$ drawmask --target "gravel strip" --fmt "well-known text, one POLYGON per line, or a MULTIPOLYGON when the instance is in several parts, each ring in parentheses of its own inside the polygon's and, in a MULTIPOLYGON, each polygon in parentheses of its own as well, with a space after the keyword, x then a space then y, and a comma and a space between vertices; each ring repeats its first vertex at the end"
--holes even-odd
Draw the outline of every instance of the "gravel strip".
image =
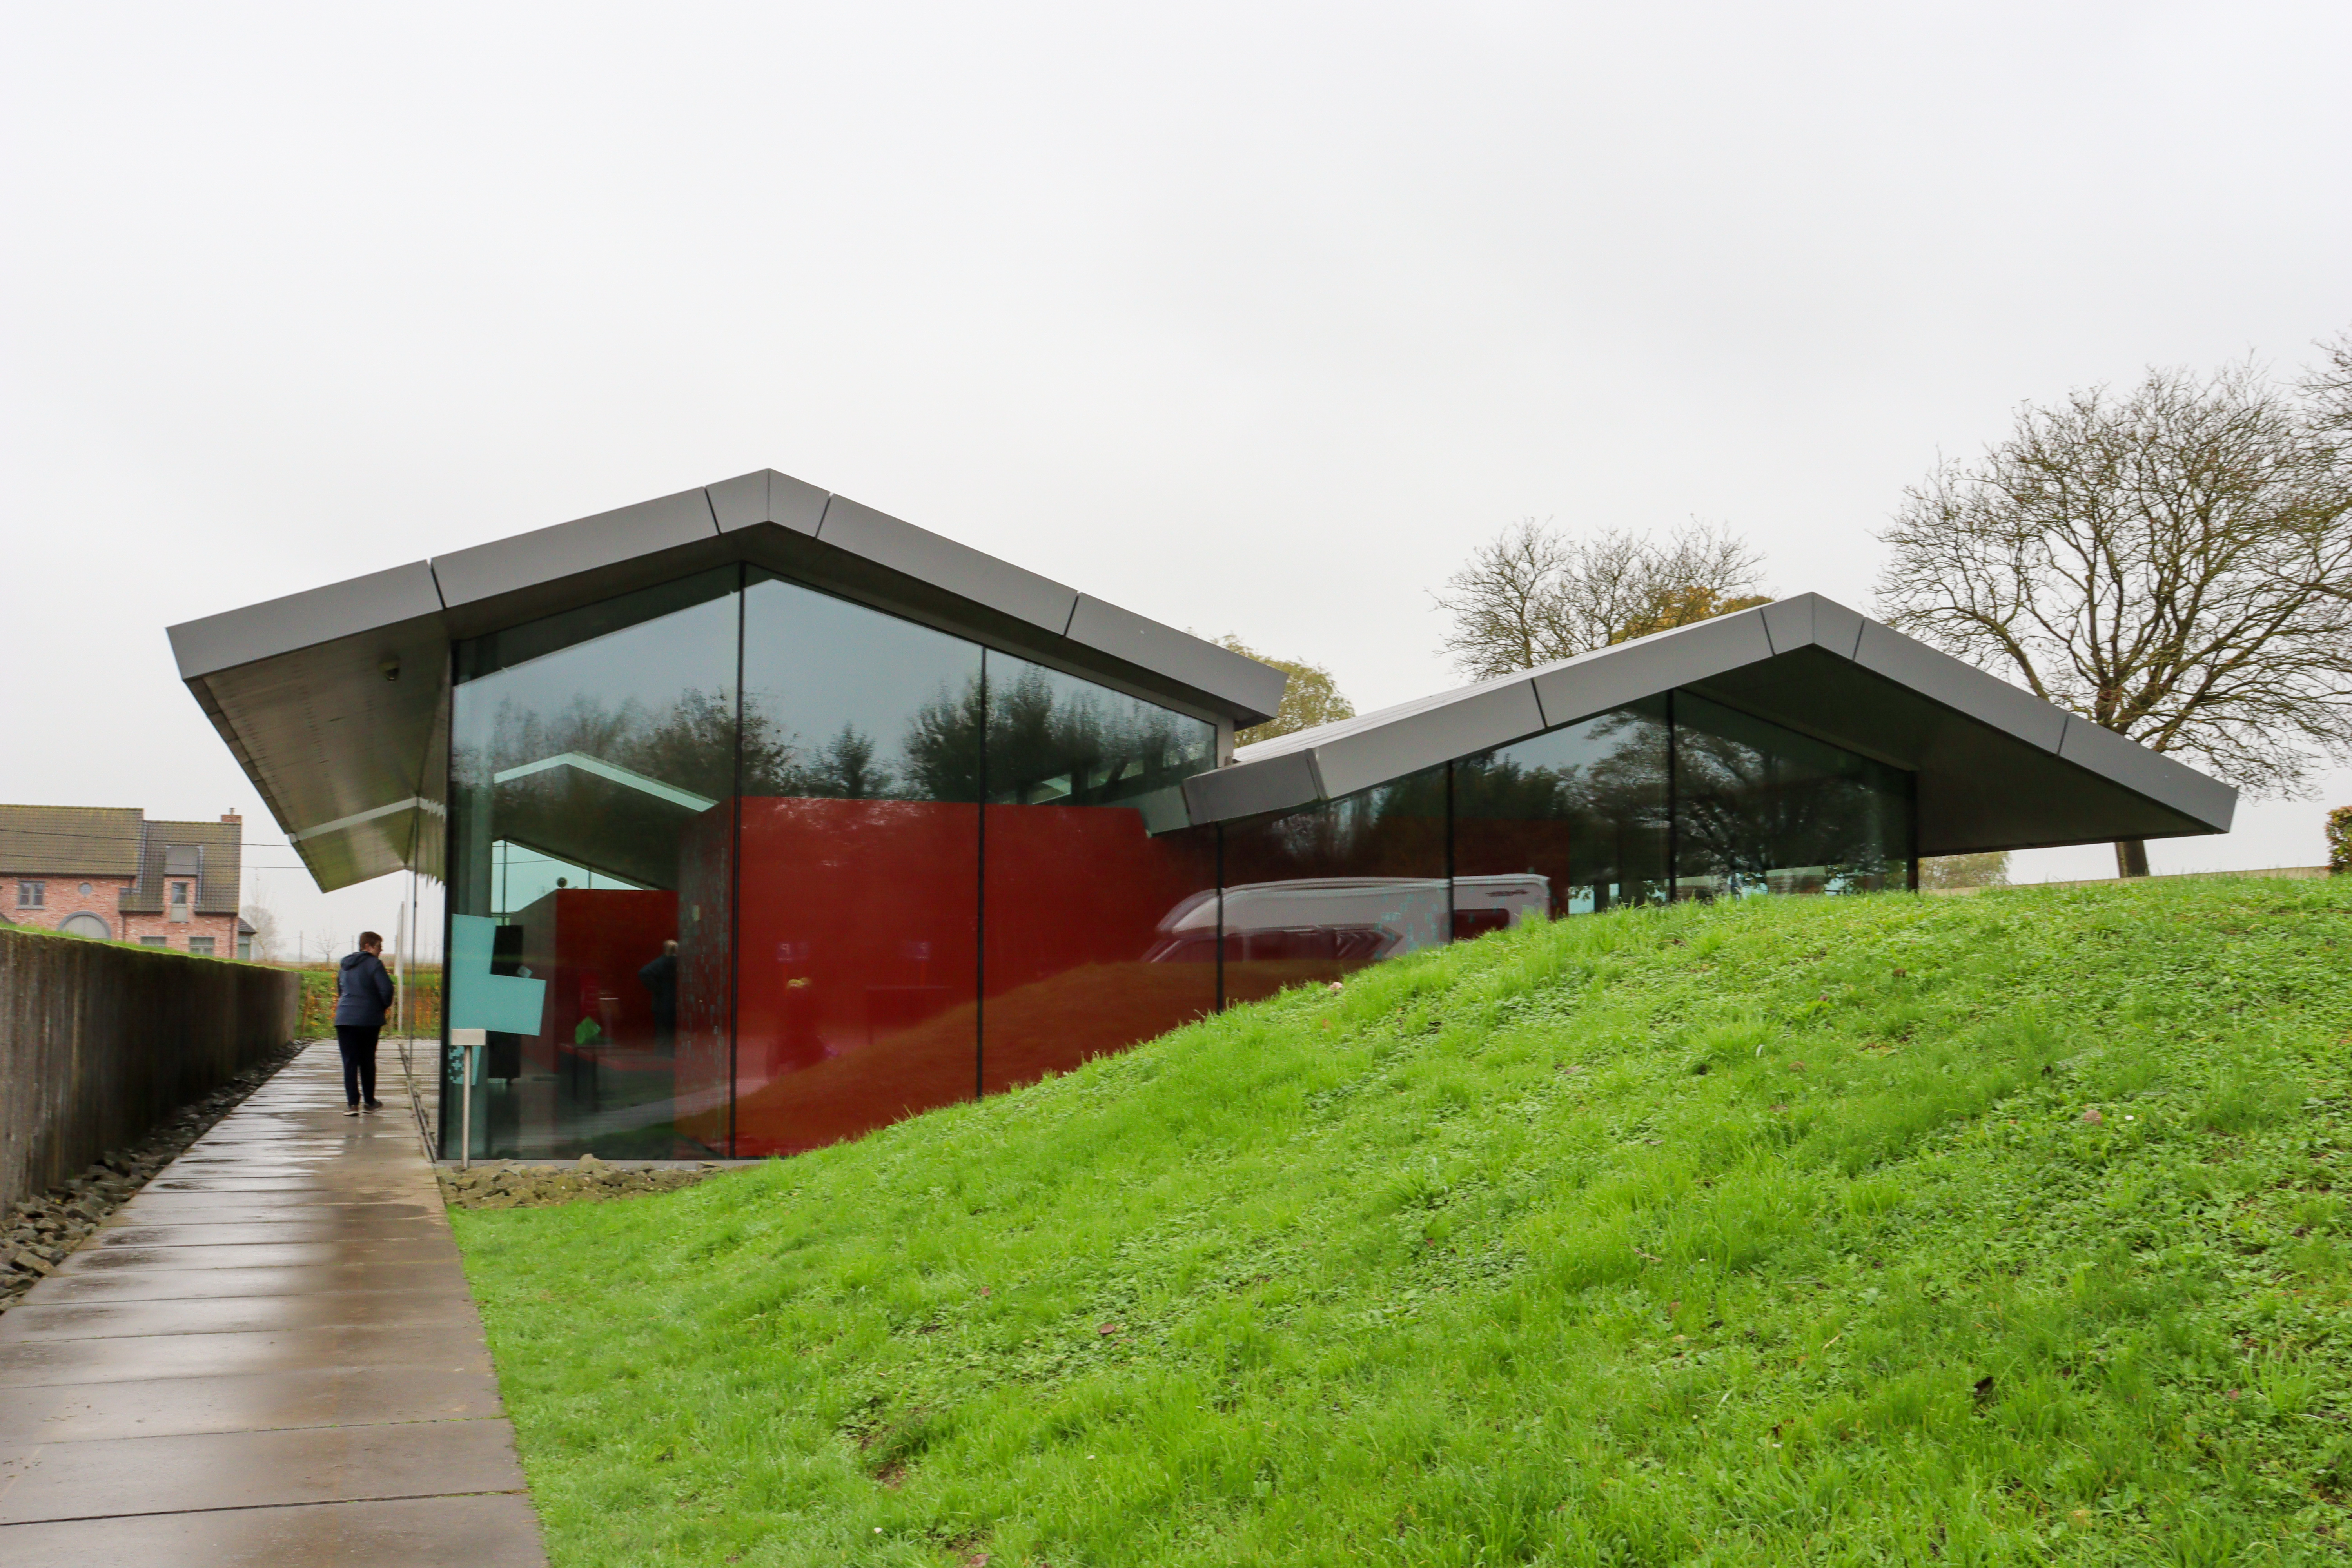
POLYGON ((716 1162, 684 1167, 666 1164, 656 1167, 609 1163, 587 1154, 574 1164, 560 1166, 511 1163, 478 1164, 466 1173, 444 1169, 439 1174, 446 1203, 454 1207, 485 1209, 542 1206, 680 1190, 731 1167, 716 1162))

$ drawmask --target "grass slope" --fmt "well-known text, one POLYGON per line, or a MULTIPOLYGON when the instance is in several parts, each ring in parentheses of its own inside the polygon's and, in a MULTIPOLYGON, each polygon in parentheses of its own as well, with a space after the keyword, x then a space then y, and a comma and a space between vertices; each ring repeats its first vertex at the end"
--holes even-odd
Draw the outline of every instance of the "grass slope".
POLYGON ((2352 1272, 2345 1196, 2351 881, 2190 882, 1936 899, 1772 900, 1573 919, 1417 957, 1229 1014, 1045 1085, 658 1199, 455 1216, 557 1564, 1309 1563, 2226 1563, 2336 1560, 2352 1523, 2352 1272))

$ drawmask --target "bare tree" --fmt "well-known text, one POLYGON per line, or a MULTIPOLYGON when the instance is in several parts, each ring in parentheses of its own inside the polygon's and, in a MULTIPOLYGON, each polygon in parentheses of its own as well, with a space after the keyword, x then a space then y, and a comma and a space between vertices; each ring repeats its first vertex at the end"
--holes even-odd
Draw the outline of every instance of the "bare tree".
POLYGON ((1526 669, 1638 637, 1768 602, 1753 593, 1762 564, 1756 552, 1730 529, 1694 520, 1660 542, 1624 531, 1607 531, 1581 539, 1567 538, 1532 519, 1524 519, 1474 552, 1471 558, 1433 597, 1454 621, 1442 647, 1465 672, 1478 679, 1526 669))
POLYGON ((2306 374, 2300 385, 2315 426, 2340 438, 2352 437, 2352 330, 2347 330, 2331 342, 2319 344, 2324 361, 2306 374))
POLYGON ((1925 891, 2009 886, 2010 855, 2006 850, 1925 858, 1918 862, 1918 886, 1925 891))
POLYGON ((1231 633, 1218 639, 1220 646, 1286 672, 1289 677, 1276 715, 1267 722, 1237 731, 1235 743, 1244 745, 1355 716, 1354 705, 1339 690, 1331 672, 1324 667, 1257 654, 1231 633))
MULTIPOLYGON (((2342 435, 2329 429, 2317 394, 2297 399, 2244 364, 2209 376, 2157 369, 2121 395, 2101 387, 2076 392, 2053 408, 2021 407, 2011 433, 1971 463, 1947 462, 1909 492, 1883 539, 1893 552, 1878 584, 1882 615, 1898 628, 1979 666, 2015 678, 2038 695, 2152 749, 2193 759, 2256 794, 2295 794, 2317 754, 2343 752, 2352 733, 2352 500, 2342 435)), ((2147 875, 2145 843, 2117 843, 2118 875, 2147 875)))
POLYGON ((244 906, 241 918, 253 928, 252 943, 252 956, 257 962, 272 963, 278 959, 280 938, 277 921, 272 910, 264 903, 257 901, 244 906))

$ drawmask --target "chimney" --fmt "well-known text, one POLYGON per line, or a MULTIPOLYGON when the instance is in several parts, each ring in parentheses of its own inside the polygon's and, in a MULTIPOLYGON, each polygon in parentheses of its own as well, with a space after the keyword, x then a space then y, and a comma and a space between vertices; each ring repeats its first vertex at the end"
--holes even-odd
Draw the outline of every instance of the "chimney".
POLYGON ((234 812, 221 815, 220 821, 225 824, 235 825, 241 825, 241 815, 234 812))

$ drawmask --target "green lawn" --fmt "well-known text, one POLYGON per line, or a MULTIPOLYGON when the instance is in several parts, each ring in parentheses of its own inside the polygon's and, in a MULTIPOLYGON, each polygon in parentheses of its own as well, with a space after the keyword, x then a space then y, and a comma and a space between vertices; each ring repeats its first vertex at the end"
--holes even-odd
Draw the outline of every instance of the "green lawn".
POLYGON ((557 1564, 1327 1564, 2336 1562, 2352 1532, 2352 1266, 2345 1198, 2352 878, 2335 882, 2189 881, 1937 899, 1773 900, 1579 918, 1421 956, 1228 1015, 1048 1084, 665 1197, 455 1216, 557 1564))

